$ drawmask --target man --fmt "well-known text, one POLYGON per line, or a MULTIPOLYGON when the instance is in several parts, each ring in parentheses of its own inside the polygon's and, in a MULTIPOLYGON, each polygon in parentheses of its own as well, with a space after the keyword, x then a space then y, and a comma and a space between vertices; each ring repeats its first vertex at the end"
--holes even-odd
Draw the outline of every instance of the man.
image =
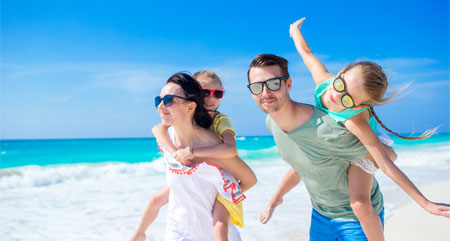
MULTIPOLYGON (((292 167, 285 176, 279 188, 270 201, 268 208, 269 218, 273 210, 281 201, 282 196, 303 180, 310 195, 313 209, 312 213, 310 233, 310 240, 367 240, 360 225, 350 206, 347 178, 347 170, 350 163, 365 157, 368 153, 364 146, 344 127, 340 126, 328 115, 312 106, 295 102, 289 96, 292 84, 288 71, 287 60, 279 56, 268 54, 262 54, 255 57, 250 65, 248 73, 249 88, 255 101, 262 110, 267 113, 266 126, 272 134, 283 160, 289 163, 292 167)), ((371 202, 383 222, 384 218, 383 205, 383 198, 377 182, 374 177, 371 193, 371 202)))

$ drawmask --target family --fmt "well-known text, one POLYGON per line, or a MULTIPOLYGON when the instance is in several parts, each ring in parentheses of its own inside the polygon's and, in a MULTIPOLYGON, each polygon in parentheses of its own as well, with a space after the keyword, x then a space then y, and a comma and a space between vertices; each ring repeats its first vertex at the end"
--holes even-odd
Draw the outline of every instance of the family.
MULTIPOLYGON (((353 62, 336 74, 331 74, 311 51, 300 30, 305 17, 291 24, 289 31, 298 52, 309 70, 316 85, 314 106, 293 101, 289 95, 293 84, 288 71, 288 61, 282 57, 270 54, 260 54, 253 59, 248 69, 248 89, 259 108, 267 114, 266 126, 272 134, 283 160, 291 166, 264 210, 260 214, 260 222, 264 224, 269 221, 276 207, 282 203, 282 197, 301 181, 305 184, 312 203, 312 210, 309 240, 383 240, 384 212, 383 196, 373 174, 379 168, 425 210, 432 214, 450 218, 450 205, 430 202, 393 162, 397 157, 395 151, 390 147, 392 140, 383 132, 382 127, 391 133, 405 139, 425 139, 432 135, 435 130, 426 131, 421 137, 403 137, 385 127, 374 112, 373 105, 391 101, 396 95, 384 98, 388 82, 382 68, 373 62, 353 62)), ((256 175, 245 162, 240 159, 236 148, 235 133, 230 119, 224 114, 217 111, 224 93, 221 79, 213 71, 200 71, 191 76, 184 73, 176 73, 170 77, 154 101, 162 122, 152 129, 165 160, 167 185, 158 193, 151 197, 143 214, 136 232, 130 240, 137 241, 146 239, 145 231, 156 218, 161 207, 168 204, 165 240, 242 240, 235 225, 244 226, 242 202, 246 199, 244 192, 257 183, 256 175)))

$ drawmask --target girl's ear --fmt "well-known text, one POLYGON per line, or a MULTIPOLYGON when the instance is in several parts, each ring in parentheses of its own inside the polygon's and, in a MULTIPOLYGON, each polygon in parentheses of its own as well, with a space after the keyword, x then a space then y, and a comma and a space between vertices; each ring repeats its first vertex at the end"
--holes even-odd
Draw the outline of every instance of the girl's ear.
POLYGON ((342 74, 349 68, 345 67, 339 71, 337 75, 338 76, 342 75, 342 74))
POLYGON ((369 106, 367 106, 363 104, 355 107, 353 107, 350 109, 357 110, 366 108, 369 106))

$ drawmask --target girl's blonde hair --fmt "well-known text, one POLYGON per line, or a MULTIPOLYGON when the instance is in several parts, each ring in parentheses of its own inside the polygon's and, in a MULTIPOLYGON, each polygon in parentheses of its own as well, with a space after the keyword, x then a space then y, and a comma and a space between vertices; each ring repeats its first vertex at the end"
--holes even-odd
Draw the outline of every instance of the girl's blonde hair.
POLYGON ((361 70, 363 83, 364 88, 370 99, 369 103, 362 103, 369 107, 371 112, 379 124, 385 129, 389 132, 403 139, 412 140, 423 140, 428 138, 437 132, 437 127, 426 131, 421 135, 417 137, 408 137, 402 136, 386 127, 381 121, 376 114, 374 110, 373 106, 385 104, 402 97, 398 95, 408 86, 406 86, 395 92, 390 96, 386 98, 383 98, 385 93, 388 86, 388 83, 386 75, 383 70, 382 67, 375 63, 368 61, 361 62, 354 62, 350 64, 346 67, 344 72, 360 66, 361 70))
POLYGON ((222 82, 218 76, 214 71, 208 70, 202 70, 204 71, 199 71, 193 74, 192 77, 198 81, 200 83, 202 83, 203 82, 201 78, 208 78, 212 79, 216 81, 220 84, 221 89, 223 89, 223 87, 222 82))

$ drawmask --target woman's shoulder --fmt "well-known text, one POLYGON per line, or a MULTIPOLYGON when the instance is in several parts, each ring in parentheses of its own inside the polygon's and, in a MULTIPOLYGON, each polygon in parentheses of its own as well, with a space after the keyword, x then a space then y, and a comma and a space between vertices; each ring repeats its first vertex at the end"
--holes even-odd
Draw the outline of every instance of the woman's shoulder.
POLYGON ((208 146, 217 144, 221 142, 217 135, 210 131, 210 130, 202 128, 200 128, 199 131, 199 135, 200 135, 199 139, 197 143, 200 145, 204 145, 208 146))

